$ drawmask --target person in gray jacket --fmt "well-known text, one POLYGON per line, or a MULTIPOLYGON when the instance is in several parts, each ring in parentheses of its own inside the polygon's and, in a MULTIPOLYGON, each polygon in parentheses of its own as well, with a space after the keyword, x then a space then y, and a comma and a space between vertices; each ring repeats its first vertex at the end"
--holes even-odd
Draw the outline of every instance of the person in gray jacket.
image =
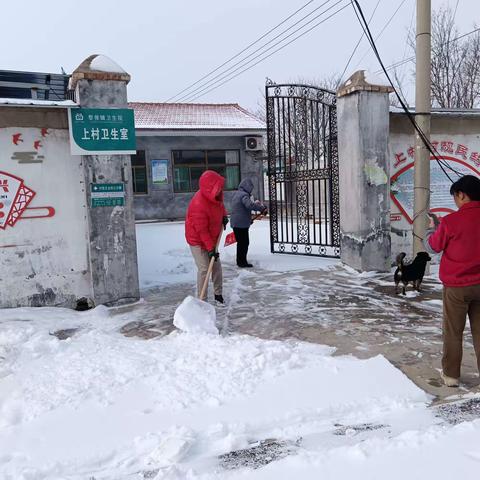
POLYGON ((252 201, 251 196, 253 189, 253 182, 249 177, 240 182, 238 189, 234 194, 231 205, 231 215, 230 220, 237 242, 237 257, 236 255, 237 266, 243 268, 252 267, 252 264, 248 263, 247 258, 249 243, 249 229, 252 223, 251 214, 252 211, 257 211, 265 214, 268 210, 263 204, 258 201, 252 201))

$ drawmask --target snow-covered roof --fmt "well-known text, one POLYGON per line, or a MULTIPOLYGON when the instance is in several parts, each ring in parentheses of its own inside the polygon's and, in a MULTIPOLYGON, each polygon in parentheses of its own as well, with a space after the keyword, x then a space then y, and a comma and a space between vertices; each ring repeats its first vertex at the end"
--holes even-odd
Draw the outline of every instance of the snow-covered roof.
MULTIPOLYGON (((458 109, 454 108, 450 109, 438 108, 432 108, 430 112, 434 115, 439 115, 462 116, 480 116, 480 109, 476 108, 477 109, 458 109)), ((405 114, 405 113, 402 107, 392 106, 390 108, 390 113, 401 114, 405 114)), ((409 111, 413 114, 415 113, 415 107, 409 107, 409 111)))
POLYGON ((79 107, 76 103, 70 100, 55 101, 51 100, 28 99, 8 98, 0 98, 0 105, 23 106, 30 106, 61 107, 66 108, 75 107, 79 107))
POLYGON ((263 132, 266 128, 265 123, 241 107, 237 104, 200 104, 178 103, 154 103, 132 102, 128 106, 134 109, 136 129, 171 130, 239 130, 246 131, 255 130, 263 132))

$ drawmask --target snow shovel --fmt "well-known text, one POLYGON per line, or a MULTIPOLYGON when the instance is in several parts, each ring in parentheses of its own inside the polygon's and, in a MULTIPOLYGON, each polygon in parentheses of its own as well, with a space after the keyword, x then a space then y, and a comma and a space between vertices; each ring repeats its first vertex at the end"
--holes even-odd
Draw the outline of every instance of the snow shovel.
MULTIPOLYGON (((175 311, 173 323, 177 328, 183 331, 191 333, 203 333, 218 334, 219 332, 216 326, 216 312, 215 307, 204 300, 206 292, 215 261, 215 257, 211 257, 206 276, 198 299, 192 296, 187 296, 175 311)), ((221 229, 214 249, 217 251, 222 235, 221 229)))
MULTIPOLYGON (((235 237, 235 233, 232 231, 227 235, 225 239, 224 246, 225 247, 229 246, 237 242, 236 238, 235 237)), ((252 218, 252 222, 257 219, 264 214, 260 213, 258 213, 252 218)))

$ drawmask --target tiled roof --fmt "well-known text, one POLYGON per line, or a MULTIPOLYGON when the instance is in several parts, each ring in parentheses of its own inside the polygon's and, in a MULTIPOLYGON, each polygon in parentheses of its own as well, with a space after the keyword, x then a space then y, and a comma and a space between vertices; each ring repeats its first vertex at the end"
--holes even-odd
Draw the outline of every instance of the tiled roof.
POLYGON ((176 103, 154 103, 132 102, 128 106, 134 109, 135 117, 135 125, 137 129, 184 130, 266 130, 266 125, 262 121, 241 107, 237 104, 198 104, 176 103))

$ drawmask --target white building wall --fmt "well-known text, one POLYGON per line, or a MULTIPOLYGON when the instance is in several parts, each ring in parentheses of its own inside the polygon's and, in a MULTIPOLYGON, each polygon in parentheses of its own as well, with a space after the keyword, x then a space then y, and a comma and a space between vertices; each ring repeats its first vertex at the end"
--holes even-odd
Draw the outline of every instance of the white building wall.
MULTIPOLYGON (((0 128, 0 213, 0 263, 2 270, 0 277, 0 307, 12 307, 20 305, 54 305, 75 306, 76 300, 82 297, 92 297, 92 291, 88 255, 88 237, 84 175, 81 156, 70 156, 68 133, 66 129, 47 129, 27 127, 0 128), (4 222, 18 182, 8 176, 16 176, 23 181, 25 186, 36 193, 13 225, 4 222), (5 179, 9 184, 6 192, 5 179)), ((17 201, 20 207, 26 206, 17 201)))

